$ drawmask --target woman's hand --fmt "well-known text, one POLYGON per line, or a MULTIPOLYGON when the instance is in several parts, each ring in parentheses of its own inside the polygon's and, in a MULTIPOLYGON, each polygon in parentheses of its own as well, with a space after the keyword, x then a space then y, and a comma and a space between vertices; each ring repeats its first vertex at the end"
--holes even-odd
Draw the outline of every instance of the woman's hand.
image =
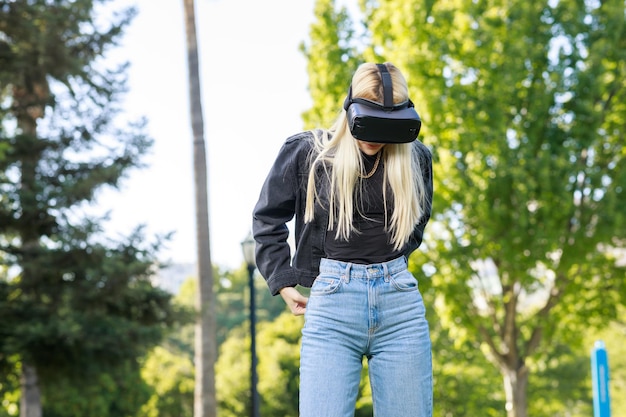
POLYGON ((292 287, 284 287, 279 292, 281 296, 289 308, 292 313, 296 316, 302 315, 305 313, 308 300, 308 298, 302 295, 296 288, 292 287))

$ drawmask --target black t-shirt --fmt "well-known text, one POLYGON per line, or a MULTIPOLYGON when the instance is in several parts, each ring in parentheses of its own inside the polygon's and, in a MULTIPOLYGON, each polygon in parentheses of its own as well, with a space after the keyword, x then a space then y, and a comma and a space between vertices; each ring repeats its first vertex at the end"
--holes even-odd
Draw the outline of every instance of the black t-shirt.
MULTIPOLYGON (((389 221, 392 213, 393 201, 390 189, 387 193, 387 215, 386 217, 383 196, 384 165, 381 159, 378 167, 371 177, 359 179, 361 189, 357 182, 353 220, 356 231, 351 232, 349 240, 335 239, 336 227, 326 233, 325 247, 326 257, 335 260, 360 264, 370 264, 384 262, 397 258, 401 255, 401 251, 395 251, 390 241, 390 236, 385 227, 385 220, 389 221)), ((369 173, 375 165, 376 155, 370 156, 363 153, 365 173, 369 173)))

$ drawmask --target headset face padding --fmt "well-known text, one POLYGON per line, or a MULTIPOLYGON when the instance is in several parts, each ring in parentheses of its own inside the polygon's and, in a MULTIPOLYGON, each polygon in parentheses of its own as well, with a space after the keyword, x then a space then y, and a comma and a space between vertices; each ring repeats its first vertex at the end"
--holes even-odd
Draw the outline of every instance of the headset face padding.
POLYGON ((406 143, 414 141, 418 136, 421 126, 421 120, 410 99, 394 106, 392 99, 393 95, 391 78, 385 65, 377 64, 383 81, 384 105, 369 100, 358 98, 352 98, 352 88, 350 87, 348 95, 344 103, 348 123, 351 133, 356 139, 369 142, 384 143, 406 143))

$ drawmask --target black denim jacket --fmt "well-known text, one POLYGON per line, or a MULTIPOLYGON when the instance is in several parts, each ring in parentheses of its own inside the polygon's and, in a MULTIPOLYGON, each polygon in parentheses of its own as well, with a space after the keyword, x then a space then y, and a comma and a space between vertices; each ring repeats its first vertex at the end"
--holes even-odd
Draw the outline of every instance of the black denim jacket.
MULTIPOLYGON (((272 295, 277 295, 281 288, 299 286, 310 287, 318 274, 320 261, 324 254, 324 244, 328 223, 328 213, 323 208, 328 206, 325 201, 316 201, 314 220, 308 223, 304 222, 307 182, 313 148, 313 135, 309 130, 289 137, 282 146, 261 190, 259 199, 253 211, 253 234, 256 241, 256 261, 258 270, 266 280, 272 295), (294 217, 295 247, 293 258, 288 240, 289 230, 287 225, 294 217)), ((416 139, 413 148, 420 156, 427 193, 427 208, 402 252, 406 258, 421 245, 425 226, 430 218, 433 188, 432 181, 432 156, 427 147, 416 139)), ((318 194, 322 200, 327 196, 327 180, 318 185, 318 194)))

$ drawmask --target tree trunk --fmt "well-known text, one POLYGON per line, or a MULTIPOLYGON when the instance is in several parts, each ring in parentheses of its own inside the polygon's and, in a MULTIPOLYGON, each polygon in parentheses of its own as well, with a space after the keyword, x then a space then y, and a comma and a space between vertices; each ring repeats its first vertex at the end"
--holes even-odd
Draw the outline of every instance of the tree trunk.
POLYGON ((506 405, 507 417, 527 417, 527 401, 528 371, 524 365, 515 369, 501 369, 504 381, 504 386, 506 397, 506 405))
POLYGON ((21 387, 20 408, 20 417, 42 417, 42 413, 40 397, 40 392, 36 368, 24 362, 23 361, 20 383, 21 387))
MULTIPOLYGON (((19 87, 13 87, 13 96, 16 118, 22 134, 37 138, 37 119, 43 116, 45 109, 42 103, 49 97, 49 89, 45 80, 38 79, 31 83, 30 89, 19 87)), ((21 390, 20 405, 20 417, 42 417, 41 395, 36 367, 26 361, 23 361, 20 379, 21 390)), ((27 210, 23 207, 37 207, 30 200, 35 199, 36 179, 37 174, 36 169, 38 163, 39 153, 33 151, 21 161, 20 184, 22 191, 21 197, 23 210, 21 215, 23 219, 35 219, 41 214, 35 209, 27 210)), ((34 224, 27 230, 23 230, 20 237, 22 241, 22 249, 24 253, 35 253, 39 245, 39 235, 34 224)), ((22 265, 21 284, 27 288, 36 282, 35 273, 29 259, 25 257, 22 265)))
POLYGON ((217 356, 215 306, 214 300, 212 266, 210 254, 210 239, 209 228, 207 170, 203 125, 197 42, 195 20, 195 0, 183 0, 184 6, 187 49, 188 74, 191 120, 193 139, 194 170, 196 221, 197 255, 198 279, 198 294, 197 303, 199 314, 196 325, 195 340, 195 378, 194 417, 215 417, 217 413, 217 404, 215 392, 215 381, 214 366, 217 356))

